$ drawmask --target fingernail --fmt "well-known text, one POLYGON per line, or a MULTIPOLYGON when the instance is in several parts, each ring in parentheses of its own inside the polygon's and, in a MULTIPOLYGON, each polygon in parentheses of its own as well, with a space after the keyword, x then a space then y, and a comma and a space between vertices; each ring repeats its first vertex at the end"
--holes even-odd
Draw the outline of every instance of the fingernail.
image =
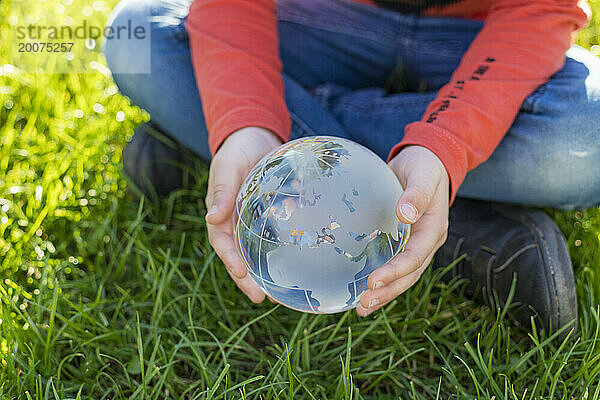
POLYGON ((408 203, 405 203, 400 206, 401 215, 402 214, 409 222, 414 223, 416 220, 418 215, 418 211, 416 209, 412 204, 408 203))
POLYGON ((376 289, 381 288, 383 286, 383 282, 381 281, 376 281, 373 286, 373 290, 376 289))
POLYGON ((218 209, 219 208, 215 205, 213 205, 206 215, 208 216, 213 214, 217 213, 218 209))
POLYGON ((372 299, 371 299, 369 303, 369 308, 373 307, 379 304, 379 300, 376 298, 372 299))

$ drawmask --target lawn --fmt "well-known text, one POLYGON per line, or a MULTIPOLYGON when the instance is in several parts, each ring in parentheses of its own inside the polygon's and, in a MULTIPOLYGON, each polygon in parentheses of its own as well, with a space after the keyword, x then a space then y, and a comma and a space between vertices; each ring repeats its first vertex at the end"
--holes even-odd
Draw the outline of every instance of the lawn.
MULTIPOLYGON (((529 399, 600 399, 600 208, 565 212, 549 211, 567 237, 576 273, 580 315, 579 330, 562 343, 546 333, 540 335, 515 328, 501 313, 458 295, 464 282, 440 283, 440 274, 428 270, 420 282, 381 311, 360 320, 353 311, 335 315, 304 315, 267 302, 255 306, 238 291, 208 244, 203 215, 207 167, 199 164, 196 186, 174 192, 163 201, 137 200, 128 194, 121 166, 121 150, 137 125, 150 117, 119 94, 96 49, 88 54, 94 67, 84 74, 48 74, 28 72, 27 66, 10 64, 9 21, 2 17, 0 29, 0 399, 229 399, 240 398, 283 399, 436 398, 529 399)), ((37 6, 60 8, 76 21, 86 15, 102 22, 116 1, 68 1, 46 0, 37 6)), ((579 43, 589 48, 600 43, 600 0, 591 3, 598 12, 591 26, 579 34, 579 43)), ((10 15, 9 2, 0 2, 0 16, 10 15)))

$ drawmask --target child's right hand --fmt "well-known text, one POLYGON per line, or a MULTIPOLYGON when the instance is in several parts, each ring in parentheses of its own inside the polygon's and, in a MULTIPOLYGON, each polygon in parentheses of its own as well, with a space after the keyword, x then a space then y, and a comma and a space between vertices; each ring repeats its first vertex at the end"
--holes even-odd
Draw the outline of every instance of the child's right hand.
POLYGON ((245 127, 229 135, 214 156, 210 165, 208 187, 205 202, 208 211, 206 217, 209 242, 225 265, 229 274, 241 290, 255 303, 259 303, 264 300, 265 294, 247 272, 247 268, 239 256, 235 247, 233 233, 233 213, 237 194, 243 181, 253 166, 266 154, 282 144, 280 138, 270 131, 262 128, 254 127, 245 127))

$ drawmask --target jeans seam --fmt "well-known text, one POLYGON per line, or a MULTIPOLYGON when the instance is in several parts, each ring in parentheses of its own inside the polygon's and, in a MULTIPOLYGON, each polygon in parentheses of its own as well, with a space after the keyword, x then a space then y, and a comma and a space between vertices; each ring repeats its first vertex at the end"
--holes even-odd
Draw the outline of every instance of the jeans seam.
POLYGON ((537 114, 539 109, 539 101, 542 96, 543 96, 547 89, 547 82, 539 87, 529 96, 528 97, 526 101, 530 101, 531 109, 530 113, 537 114))

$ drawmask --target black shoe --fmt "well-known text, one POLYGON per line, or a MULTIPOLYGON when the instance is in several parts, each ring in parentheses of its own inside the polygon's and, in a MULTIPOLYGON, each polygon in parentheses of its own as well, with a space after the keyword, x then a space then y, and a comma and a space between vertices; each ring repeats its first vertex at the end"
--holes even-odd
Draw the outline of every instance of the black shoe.
POLYGON ((183 187, 186 183, 186 179, 193 178, 184 171, 186 167, 193 168, 199 158, 179 144, 172 138, 153 123, 149 122, 140 125, 135 131, 133 136, 123 149, 123 163, 124 171, 141 192, 148 197, 165 196, 174 190, 183 187))
POLYGON ((516 274, 516 285, 511 304, 520 305, 517 309, 510 307, 507 314, 518 325, 529 330, 531 326, 531 316, 535 317, 536 327, 555 331, 572 321, 576 321, 560 335, 563 339, 569 331, 577 326, 577 301, 572 266, 567 247, 562 234, 551 218, 543 212, 507 204, 457 198, 450 209, 448 239, 435 255, 434 268, 446 267, 463 254, 467 256, 457 263, 445 277, 445 281, 459 275, 471 281, 469 288, 472 295, 475 287, 482 286, 484 299, 491 306, 504 307, 516 274))

